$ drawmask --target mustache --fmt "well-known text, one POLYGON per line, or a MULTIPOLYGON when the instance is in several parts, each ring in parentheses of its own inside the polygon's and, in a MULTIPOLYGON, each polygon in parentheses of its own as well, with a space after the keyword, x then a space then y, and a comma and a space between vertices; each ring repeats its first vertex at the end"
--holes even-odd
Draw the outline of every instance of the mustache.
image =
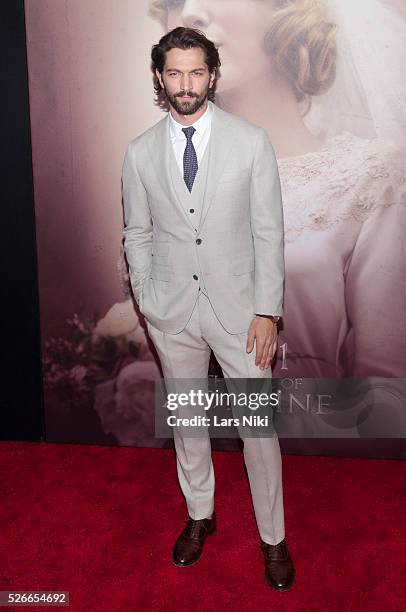
POLYGON ((182 97, 186 96, 189 97, 193 97, 197 98, 199 96, 193 92, 187 92, 183 91, 175 94, 175 97, 182 97))

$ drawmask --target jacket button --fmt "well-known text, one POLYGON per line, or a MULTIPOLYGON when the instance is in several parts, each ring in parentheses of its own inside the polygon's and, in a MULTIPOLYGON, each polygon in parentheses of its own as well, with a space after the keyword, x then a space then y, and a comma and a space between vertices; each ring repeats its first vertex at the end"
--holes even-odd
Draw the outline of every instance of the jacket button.
POLYGON ((195 273, 193 276, 193 279, 198 280, 198 277, 195 273))
POLYGON ((197 239, 196 240, 196 244, 200 245, 202 241, 202 240, 203 239, 199 238, 197 239))
POLYGON ((189 210, 190 213, 194 213, 194 209, 192 208, 190 209, 189 210))

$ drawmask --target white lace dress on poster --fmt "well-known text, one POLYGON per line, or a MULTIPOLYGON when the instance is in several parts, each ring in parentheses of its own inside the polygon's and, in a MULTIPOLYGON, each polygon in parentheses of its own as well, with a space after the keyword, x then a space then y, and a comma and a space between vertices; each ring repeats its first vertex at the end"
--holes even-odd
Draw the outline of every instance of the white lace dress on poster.
POLYGON ((406 88, 402 72, 406 57, 405 22, 375 0, 334 0, 327 3, 338 26, 338 61, 336 81, 328 93, 313 99, 312 110, 304 120, 311 131, 325 137, 325 144, 320 151, 278 159, 284 205, 286 274, 283 327, 279 335, 278 359, 272 376, 284 378, 354 379, 352 388, 342 383, 341 401, 336 400, 333 412, 312 419, 298 418, 290 427, 292 437, 300 434, 318 437, 383 437, 406 436, 405 393, 406 369, 406 191, 405 153, 406 149, 406 88))

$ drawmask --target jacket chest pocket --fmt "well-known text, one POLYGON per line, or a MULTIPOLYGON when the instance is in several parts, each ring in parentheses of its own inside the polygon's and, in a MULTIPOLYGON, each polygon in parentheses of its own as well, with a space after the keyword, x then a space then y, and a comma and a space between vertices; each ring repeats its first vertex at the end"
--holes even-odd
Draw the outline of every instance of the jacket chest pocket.
POLYGON ((247 168, 240 169, 228 170, 222 173, 219 178, 218 185, 230 183, 243 183, 247 181, 250 177, 251 171, 251 167, 245 167, 247 168))

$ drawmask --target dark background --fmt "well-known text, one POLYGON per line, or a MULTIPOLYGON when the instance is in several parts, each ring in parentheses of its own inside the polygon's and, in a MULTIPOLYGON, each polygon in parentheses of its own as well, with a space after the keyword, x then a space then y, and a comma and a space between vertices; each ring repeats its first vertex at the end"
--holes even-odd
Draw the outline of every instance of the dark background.
POLYGON ((26 44, 23 0, 3 0, 0 4, 0 66, 1 202, 1 368, 0 437, 4 440, 41 440, 45 439, 41 377, 41 353, 35 229, 35 217, 31 149, 26 44))

